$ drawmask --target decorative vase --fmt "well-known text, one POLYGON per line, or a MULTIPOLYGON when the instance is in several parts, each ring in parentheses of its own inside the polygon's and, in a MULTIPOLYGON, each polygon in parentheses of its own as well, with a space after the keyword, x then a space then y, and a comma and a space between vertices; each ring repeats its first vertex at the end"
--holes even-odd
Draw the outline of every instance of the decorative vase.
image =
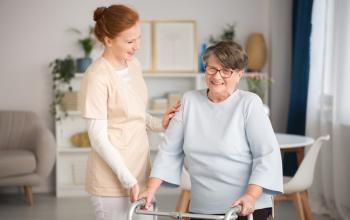
POLYGON ((265 40, 262 34, 260 33, 251 33, 248 37, 245 47, 246 47, 246 51, 248 56, 248 72, 257 71, 257 72, 261 72, 261 70, 264 66, 266 62, 267 58, 267 50, 265 40))
POLYGON ((88 67, 92 62, 92 59, 88 57, 84 57, 86 58, 78 58, 77 61, 77 71, 78 73, 82 73, 85 72, 88 67))
POLYGON ((199 71, 200 73, 204 73, 205 71, 205 66, 203 58, 204 54, 206 50, 207 46, 205 43, 202 43, 200 47, 199 60, 199 71))

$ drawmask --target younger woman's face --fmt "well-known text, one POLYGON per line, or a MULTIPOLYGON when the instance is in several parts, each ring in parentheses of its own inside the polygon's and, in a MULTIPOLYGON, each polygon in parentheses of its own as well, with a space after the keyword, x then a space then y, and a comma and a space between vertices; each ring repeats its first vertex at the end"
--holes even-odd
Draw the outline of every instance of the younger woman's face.
POLYGON ((134 56, 136 51, 139 49, 140 45, 141 31, 140 26, 138 21, 134 26, 119 33, 117 36, 112 39, 107 38, 105 41, 106 45, 106 46, 114 55, 118 60, 123 61, 127 61, 131 60, 134 56))

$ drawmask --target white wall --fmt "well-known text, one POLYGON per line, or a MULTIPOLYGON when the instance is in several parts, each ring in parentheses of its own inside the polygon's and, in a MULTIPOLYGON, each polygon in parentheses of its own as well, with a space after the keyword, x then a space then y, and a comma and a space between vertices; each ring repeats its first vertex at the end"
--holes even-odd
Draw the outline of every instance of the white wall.
MULTIPOLYGON (((7 109, 30 110, 36 112, 47 127, 53 128, 53 120, 48 111, 48 107, 52 99, 51 82, 51 76, 48 64, 56 58, 64 58, 68 53, 76 57, 83 55, 76 44, 77 36, 66 31, 73 26, 87 32, 88 24, 93 24, 92 15, 95 8, 103 5, 107 6, 114 3, 125 3, 134 6, 140 13, 142 20, 173 19, 194 19, 197 23, 199 42, 206 41, 211 34, 217 35, 227 23, 236 22, 237 41, 243 43, 250 32, 262 32, 270 44, 270 29, 272 30, 272 38, 278 42, 273 57, 279 60, 280 66, 271 61, 272 71, 279 71, 286 68, 284 59, 287 47, 280 47, 283 43, 278 40, 279 33, 285 31, 286 28, 279 24, 280 29, 271 28, 278 23, 275 19, 279 20, 283 23, 287 15, 280 13, 272 13, 274 20, 270 16, 271 10, 287 9, 288 4, 279 3, 280 7, 272 5, 270 1, 279 2, 271 0, 179 0, 174 1, 166 0, 152 0, 142 1, 138 0, 120 1, 64 0, 57 1, 49 0, 0 0, 0 27, 1 31, 0 52, 1 57, 0 62, 1 69, 0 74, 0 109, 7 109)), ((283 109, 278 115, 275 109, 279 101, 284 99, 283 95, 285 86, 275 84, 272 96, 272 114, 278 116, 278 121, 286 114, 283 109)), ((35 190, 44 191, 53 188, 52 179, 35 190)), ((267 65, 264 70, 268 71, 269 67, 267 65)), ((281 36, 286 37, 288 32, 281 36)))
MULTIPOLYGON (((64 0, 58 1, 36 0, 29 1, 11 0, 1 0, 0 5, 0 25, 1 31, 0 52, 1 56, 0 63, 2 70, 0 74, 0 109, 21 109, 32 110, 38 113, 47 126, 52 126, 52 118, 48 113, 48 106, 51 100, 51 77, 48 64, 56 58, 61 58, 69 54, 79 57, 82 53, 76 44, 77 36, 67 31, 68 28, 76 27, 86 31, 89 24, 93 24, 92 15, 94 9, 99 5, 110 5, 116 1, 98 1, 86 0, 74 1, 64 0)), ((237 41, 244 43, 245 39, 249 33, 254 31, 263 32, 268 39, 268 25, 269 21, 267 0, 222 0, 218 1, 208 0, 179 0, 175 1, 153 0, 142 1, 133 0, 129 1, 119 1, 132 5, 140 12, 142 19, 192 19, 197 21, 199 42, 207 39, 210 34, 218 34, 226 24, 235 21, 237 25, 237 41)))

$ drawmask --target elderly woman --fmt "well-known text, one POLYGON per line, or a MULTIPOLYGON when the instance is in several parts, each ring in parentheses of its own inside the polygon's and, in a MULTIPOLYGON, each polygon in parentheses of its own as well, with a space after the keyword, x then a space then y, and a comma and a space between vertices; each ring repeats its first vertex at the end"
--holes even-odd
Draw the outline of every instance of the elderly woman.
POLYGON ((193 213, 214 214, 224 214, 228 208, 239 204, 243 206, 239 219, 245 219, 248 214, 253 213, 255 220, 266 219, 271 215, 273 203, 272 195, 283 192, 281 156, 277 141, 269 119, 265 113, 261 99, 255 94, 237 89, 237 85, 243 74, 247 63, 247 57, 241 46, 233 42, 221 42, 208 48, 204 55, 205 69, 205 78, 208 89, 186 92, 183 97, 180 110, 172 120, 165 134, 165 139, 161 145, 153 166, 146 190, 138 198, 147 198, 146 208, 148 208, 157 188, 164 182, 176 185, 180 184, 182 168, 185 159, 191 179, 191 198, 189 211, 193 213))

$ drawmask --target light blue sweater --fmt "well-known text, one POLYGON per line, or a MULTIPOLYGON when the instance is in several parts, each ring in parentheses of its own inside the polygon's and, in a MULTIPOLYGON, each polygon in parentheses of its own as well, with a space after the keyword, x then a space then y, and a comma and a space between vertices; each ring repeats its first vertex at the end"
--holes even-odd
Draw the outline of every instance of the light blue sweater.
POLYGON ((237 90, 225 100, 219 103, 213 103, 207 98, 206 90, 186 92, 182 99, 181 109, 171 121, 152 168, 151 176, 159 178, 168 183, 175 185, 180 185, 183 162, 185 158, 191 178, 191 193, 190 212, 210 214, 224 214, 234 201, 244 194, 248 184, 255 184, 264 188, 263 193, 256 203, 256 209, 272 207, 271 195, 283 192, 283 181, 281 157, 280 150, 275 135, 268 117, 264 111, 261 99, 255 94, 241 90, 237 90))

